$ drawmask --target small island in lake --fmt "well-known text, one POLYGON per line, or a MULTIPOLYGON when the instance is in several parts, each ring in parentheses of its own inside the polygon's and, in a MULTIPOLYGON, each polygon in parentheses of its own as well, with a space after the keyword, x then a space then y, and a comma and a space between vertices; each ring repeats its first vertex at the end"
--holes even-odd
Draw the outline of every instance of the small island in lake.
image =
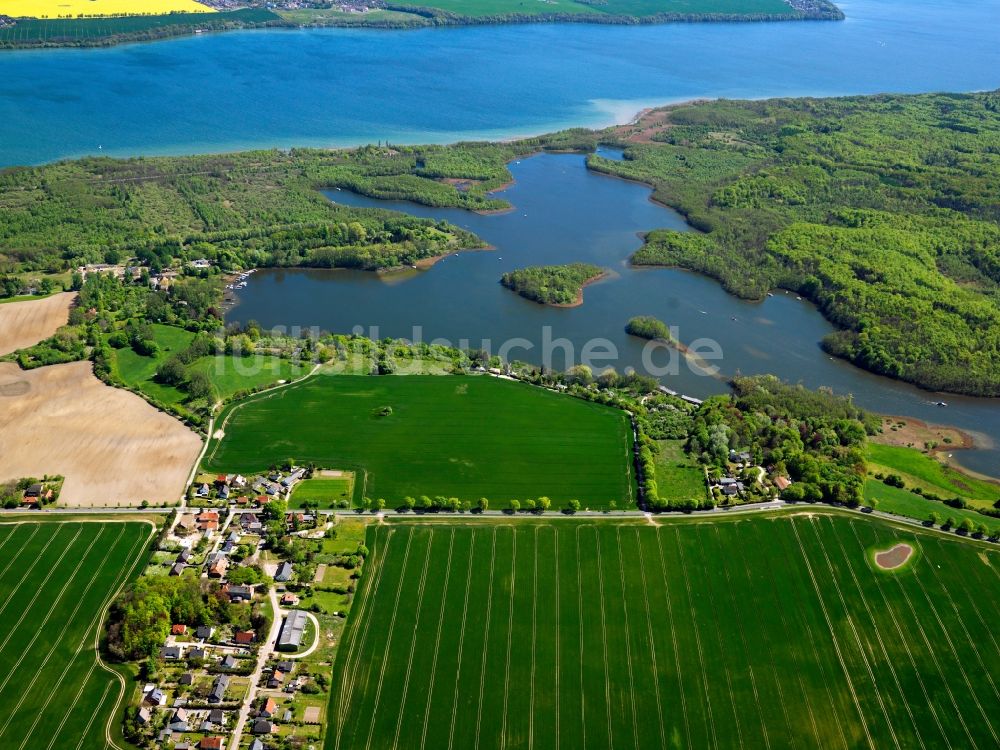
POLYGON ((579 306, 583 301, 583 287, 606 276, 607 272, 599 266, 585 263, 572 263, 563 265, 533 266, 506 273, 501 277, 501 284, 522 296, 538 303, 564 307, 579 306))
POLYGON ((652 316, 637 316, 630 318, 625 327, 625 331, 630 335, 651 340, 658 339, 677 344, 676 340, 672 335, 666 323, 652 316))

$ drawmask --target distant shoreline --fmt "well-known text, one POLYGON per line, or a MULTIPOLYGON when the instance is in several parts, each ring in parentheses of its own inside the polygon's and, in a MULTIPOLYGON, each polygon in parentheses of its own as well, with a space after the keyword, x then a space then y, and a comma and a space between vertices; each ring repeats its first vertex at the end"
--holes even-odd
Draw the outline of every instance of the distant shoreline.
POLYGON ((489 16, 468 16, 418 5, 388 2, 381 8, 371 11, 372 18, 364 18, 366 14, 316 10, 317 16, 309 22, 296 18, 292 11, 249 8, 211 13, 175 13, 152 16, 114 16, 72 19, 0 18, 0 45, 0 51, 11 50, 69 48, 104 48, 121 44, 156 41, 204 33, 257 29, 302 29, 333 28, 399 30, 448 27, 518 25, 565 23, 618 26, 657 25, 680 23, 759 23, 844 20, 844 14, 831 0, 788 0, 791 13, 686 13, 670 12, 639 16, 596 13, 545 13, 533 14, 505 13, 489 16), (387 18, 379 13, 400 16, 387 18), (108 25, 119 27, 109 31, 108 25))

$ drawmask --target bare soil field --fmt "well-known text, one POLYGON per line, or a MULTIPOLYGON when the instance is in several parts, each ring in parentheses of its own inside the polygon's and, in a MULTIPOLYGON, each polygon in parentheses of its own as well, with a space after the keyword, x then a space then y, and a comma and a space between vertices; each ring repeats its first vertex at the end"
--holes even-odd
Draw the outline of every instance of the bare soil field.
POLYGON ((881 568, 885 570, 892 570, 900 567, 906 563, 910 558, 914 551, 912 546, 904 543, 900 543, 885 551, 879 552, 875 555, 876 564, 881 568))
POLYGON ((134 394, 105 385, 93 375, 90 362, 80 362, 22 371, 13 363, 0 363, 0 480, 48 474, 63 474, 66 479, 59 502, 65 506, 112 506, 177 501, 184 491, 187 475, 202 449, 200 438, 173 417, 158 411, 134 394))
POLYGON ((33 345, 55 333, 59 327, 66 324, 70 307, 76 297, 76 292, 64 292, 42 299, 0 304, 0 356, 33 345))

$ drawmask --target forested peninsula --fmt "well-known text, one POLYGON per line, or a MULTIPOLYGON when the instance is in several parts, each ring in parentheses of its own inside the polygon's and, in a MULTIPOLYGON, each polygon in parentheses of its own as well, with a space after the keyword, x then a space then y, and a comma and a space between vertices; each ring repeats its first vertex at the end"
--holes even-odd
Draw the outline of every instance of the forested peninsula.
POLYGON ((614 25, 714 22, 758 22, 844 19, 844 14, 829 0, 593 0, 573 0, 526 5, 519 0, 429 0, 425 3, 374 0, 363 5, 348 0, 305 2, 272 2, 249 0, 246 7, 233 10, 229 3, 206 0, 206 5, 219 7, 220 13, 175 13, 81 18, 12 18, 0 15, 0 50, 41 47, 97 47, 156 40, 197 33, 262 28, 340 27, 347 28, 404 29, 450 26, 527 24, 532 23, 584 23, 614 25))
POLYGON ((681 211, 696 231, 651 230, 632 263, 683 267, 717 278, 730 293, 755 300, 780 287, 812 300, 838 329, 822 343, 828 351, 869 370, 930 388, 975 395, 1000 396, 1000 92, 694 103, 649 112, 633 125, 598 131, 575 130, 503 144, 276 151, 210 156, 80 160, 0 172, 0 277, 58 274, 81 264, 133 256, 153 265, 205 257, 225 269, 259 266, 347 266, 374 270, 408 264, 483 242, 450 225, 378 210, 345 208, 330 203, 318 190, 335 186, 380 198, 404 198, 428 205, 495 211, 508 205, 490 192, 512 180, 506 162, 543 149, 593 151, 600 143, 624 148, 624 161, 588 156, 590 169, 652 185, 656 199, 681 211))

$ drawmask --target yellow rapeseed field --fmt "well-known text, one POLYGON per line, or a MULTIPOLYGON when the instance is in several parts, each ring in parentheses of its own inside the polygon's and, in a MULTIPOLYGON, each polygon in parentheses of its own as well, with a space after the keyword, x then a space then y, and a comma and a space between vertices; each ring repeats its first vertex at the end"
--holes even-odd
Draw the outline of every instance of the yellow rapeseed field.
POLYGON ((52 18, 164 14, 177 11, 192 12, 215 12, 211 8, 193 0, 0 0, 0 15, 16 17, 52 18))

